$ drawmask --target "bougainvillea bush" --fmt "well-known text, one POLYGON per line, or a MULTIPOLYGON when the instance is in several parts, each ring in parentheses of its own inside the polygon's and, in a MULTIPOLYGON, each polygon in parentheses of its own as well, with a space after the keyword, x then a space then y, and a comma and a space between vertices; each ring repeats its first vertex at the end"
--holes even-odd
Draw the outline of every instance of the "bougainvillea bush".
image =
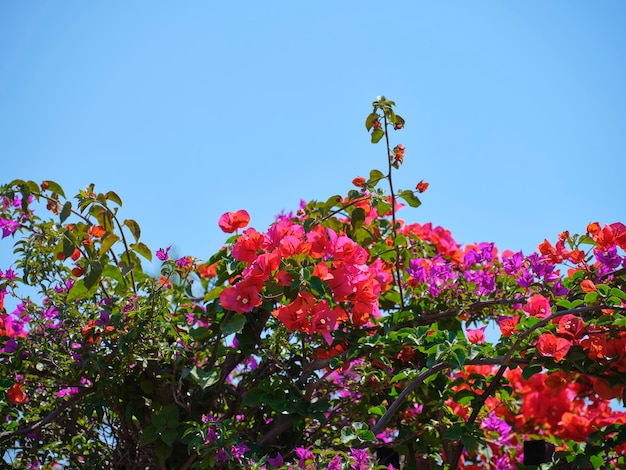
POLYGON ((429 185, 421 180, 414 189, 394 189, 393 173, 403 165, 405 147, 389 141, 405 125, 391 101, 379 96, 365 122, 372 142, 383 144, 385 170, 353 179, 354 189, 346 195, 301 204, 295 212, 281 215, 266 231, 250 228, 246 210, 225 213, 217 223, 230 238, 208 261, 188 256, 172 260, 167 246, 153 251, 142 243, 139 223, 123 215, 122 201, 114 191, 99 193, 91 185, 70 199, 55 182, 12 181, 0 188, 1 249, 9 254, 12 241, 15 263, 0 270, 0 447, 5 466, 19 468, 208 469, 212 468, 321 469, 523 468, 523 442, 543 440, 556 446, 551 466, 565 468, 626 468, 626 412, 620 411, 626 382, 626 227, 619 222, 591 223, 576 235, 566 232, 546 238, 535 253, 500 251, 490 242, 460 246, 446 229, 426 223, 409 223, 396 218, 401 208, 408 219, 429 185), (151 277, 141 266, 155 257, 161 275, 151 277))

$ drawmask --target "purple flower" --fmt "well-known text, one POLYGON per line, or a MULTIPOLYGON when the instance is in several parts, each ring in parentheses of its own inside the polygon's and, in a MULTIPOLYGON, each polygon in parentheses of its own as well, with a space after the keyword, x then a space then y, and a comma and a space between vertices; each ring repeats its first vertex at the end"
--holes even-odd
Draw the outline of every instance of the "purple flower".
POLYGON ((68 387, 66 388, 62 389, 55 395, 60 398, 62 398, 60 397, 70 396, 79 392, 77 387, 68 387))
POLYGON ((14 281, 17 276, 17 274, 10 268, 5 272, 3 273, 1 269, 0 272, 0 279, 4 278, 11 282, 14 281))
POLYGON ((356 470, 366 470, 369 468, 368 463, 368 455, 366 449, 360 449, 350 448, 350 455, 354 462, 352 468, 356 470))
POLYGON ((2 231, 2 238, 4 238, 8 236, 13 234, 20 226, 21 225, 17 222, 13 220, 9 219, 0 219, 0 228, 2 231))
POLYGON ((156 255, 159 260, 164 261, 168 260, 170 258, 169 257, 168 253, 171 247, 172 246, 170 246, 165 249, 163 249, 161 248, 156 251, 156 255))
POLYGON ((329 463, 327 470, 341 470, 341 458, 339 455, 335 455, 331 461, 329 463))
POLYGON ((597 249, 594 250, 595 257, 605 266, 611 269, 615 269, 622 263, 622 259, 617 253, 617 249, 615 245, 605 250, 597 249))
POLYGON ((521 275, 518 279, 516 279, 517 284, 521 287, 526 288, 530 287, 534 282, 534 277, 530 271, 528 269, 524 269, 521 275))
POLYGON ((0 351, 1 352, 11 353, 15 352, 18 348, 18 344, 16 340, 13 338, 9 338, 6 342, 4 346, 0 351))
POLYGON ((407 269, 407 273, 414 279, 418 282, 426 282, 427 276, 427 270, 423 264, 421 263, 422 259, 411 259, 409 264, 409 268, 407 269))
POLYGON ((311 448, 305 448, 299 447, 295 449, 296 456, 299 458, 299 468, 301 469, 305 469, 307 459, 308 460, 314 460, 314 455, 310 449, 311 448))
POLYGON ((568 289, 562 285, 561 281, 559 280, 553 285, 552 290, 553 294, 556 296, 563 296, 568 294, 569 293, 569 289, 568 289))
POLYGON ((488 431, 497 433, 499 435, 498 442, 503 443, 509 440, 512 427, 505 421, 498 417, 495 413, 491 412, 483 422, 481 426, 488 431))
POLYGON ((229 458, 228 453, 224 450, 226 449, 222 448, 217 453, 215 457, 215 460, 219 462, 226 462, 229 458))
POLYGON ((520 251, 508 257, 504 258, 503 259, 502 265, 505 272, 510 275, 514 275, 521 269, 524 257, 522 251, 520 251))
POLYGON ((246 452, 251 449, 244 444, 244 443, 239 443, 231 448, 231 453, 233 457, 235 459, 240 461, 244 456, 245 452, 246 452))
POLYGON ((276 453, 278 454, 274 457, 267 458, 267 462, 271 465, 275 467, 279 467, 283 465, 284 461, 284 459, 280 453, 276 453))

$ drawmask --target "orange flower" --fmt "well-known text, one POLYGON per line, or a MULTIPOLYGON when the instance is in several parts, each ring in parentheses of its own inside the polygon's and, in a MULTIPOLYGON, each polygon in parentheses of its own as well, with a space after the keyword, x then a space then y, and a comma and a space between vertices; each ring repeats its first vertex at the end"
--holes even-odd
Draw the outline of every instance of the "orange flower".
POLYGON ((429 183, 422 180, 416 186, 416 190, 420 193, 422 193, 426 191, 429 186, 429 183))
POLYGON ((82 267, 78 266, 77 266, 71 270, 72 274, 76 277, 79 277, 83 275, 84 274, 84 270, 82 267))
POLYGON ((577 249, 570 252, 570 260, 575 263, 578 264, 584 262, 585 258, 585 252, 582 250, 577 249))
POLYGON ((365 178, 358 176, 360 177, 357 177, 352 180, 352 184, 357 187, 361 187, 365 186, 366 182, 365 178))
POLYGON ((595 285, 591 280, 587 279, 586 279, 581 282, 581 288, 584 292, 588 292, 587 293, 596 291, 597 289, 595 285))
POLYGON ((93 246, 93 239, 89 236, 85 236, 82 241, 82 245, 86 247, 90 247, 93 246))
POLYGON ((586 230, 588 235, 593 235, 597 233, 601 230, 601 228, 598 222, 594 222, 589 224, 588 225, 586 230))
POLYGON ((93 236, 93 237, 98 238, 102 237, 106 232, 104 228, 102 226, 98 225, 94 225, 89 228, 88 233, 93 236))
POLYGON ((198 266, 198 273, 202 278, 206 279, 214 277, 218 274, 217 273, 216 269, 219 262, 218 262, 211 264, 212 265, 205 264, 198 266))
POLYGON ((8 389, 7 394, 9 401, 14 404, 17 405, 25 403, 27 400, 27 395, 22 389, 24 385, 23 383, 16 383, 8 389))

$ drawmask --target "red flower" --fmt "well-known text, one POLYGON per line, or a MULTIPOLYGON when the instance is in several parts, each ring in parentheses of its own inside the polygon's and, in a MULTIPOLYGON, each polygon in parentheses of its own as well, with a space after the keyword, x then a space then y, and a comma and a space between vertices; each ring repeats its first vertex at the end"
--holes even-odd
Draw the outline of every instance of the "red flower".
POLYGON ((429 183, 422 180, 416 186, 416 190, 420 193, 422 193, 426 191, 429 186, 429 183))
POLYGON ((352 184, 357 187, 364 187, 366 183, 366 182, 365 178, 358 176, 360 177, 357 177, 352 180, 352 184))
POLYGON ((25 403, 27 400, 27 395, 22 389, 24 385, 23 383, 16 383, 8 389, 7 394, 9 401, 14 404, 17 405, 25 403))
POLYGON ((239 313, 251 312, 256 307, 262 303, 257 286, 249 282, 242 281, 231 287, 227 287, 220 295, 220 300, 221 304, 225 309, 239 313))
POLYGON ((250 216, 246 210, 239 210, 235 212, 227 212, 222 215, 219 219, 218 224, 222 231, 226 233, 233 233, 239 229, 247 226, 250 220, 250 216))
POLYGON ((575 316, 570 314, 564 316, 558 321, 557 333, 561 336, 576 342, 578 342, 586 333, 584 322, 575 316))
POLYGON ((529 299, 527 304, 522 308, 526 313, 531 316, 535 316, 539 318, 545 318, 551 314, 551 309, 550 305, 549 300, 540 294, 536 294, 529 299))
POLYGON ((501 318, 498 322, 499 327, 502 335, 506 337, 510 337, 515 330, 519 322, 519 317, 515 316, 516 317, 505 317, 501 318))
POLYGON ((572 344, 572 342, 564 338, 558 337, 551 333, 544 333, 539 338, 537 345, 537 349, 540 354, 545 357, 553 357, 557 362, 563 359, 567 354, 572 344))

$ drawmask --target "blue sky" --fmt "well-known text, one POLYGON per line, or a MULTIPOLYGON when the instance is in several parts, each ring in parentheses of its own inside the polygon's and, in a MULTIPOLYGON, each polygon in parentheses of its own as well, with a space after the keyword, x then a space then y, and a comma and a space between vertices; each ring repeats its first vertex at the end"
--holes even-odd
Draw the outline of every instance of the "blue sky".
MULTIPOLYGON (((431 183, 420 208, 399 213, 406 221, 432 222, 450 229, 459 243, 494 241, 501 248, 532 250, 546 237, 552 240, 563 230, 582 232, 590 221, 626 222, 624 187, 626 136, 626 3, 621 1, 433 2, 418 1, 270 2, 147 2, 42 2, 1 2, 0 13, 0 184, 15 179, 56 180, 72 195, 92 181, 100 191, 115 190, 125 202, 120 216, 135 219, 142 225, 144 242, 154 249, 174 244, 175 253, 207 259, 227 238, 217 227, 218 216, 227 210, 248 209, 254 226, 262 231, 279 211, 296 209, 301 199, 323 199, 347 192, 354 177, 385 166, 384 147, 371 145, 363 123, 377 94, 397 101, 397 110, 408 122, 405 130, 392 134, 392 142, 406 145, 405 164, 395 176, 396 188, 411 189, 422 179, 431 183)), ((0 242, 0 259, 5 258, 10 244, 0 242)))

